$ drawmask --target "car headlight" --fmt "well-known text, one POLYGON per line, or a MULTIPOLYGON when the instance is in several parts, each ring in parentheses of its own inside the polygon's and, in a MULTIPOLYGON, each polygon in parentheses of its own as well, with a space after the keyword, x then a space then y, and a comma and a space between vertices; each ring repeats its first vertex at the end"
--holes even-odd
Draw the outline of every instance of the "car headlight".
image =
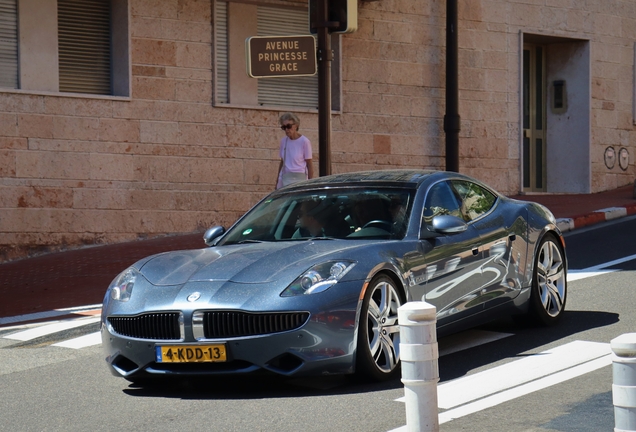
POLYGON ((322 292, 334 285, 349 271, 354 267, 355 262, 349 261, 331 261, 313 266, 299 277, 280 294, 284 297, 306 294, 313 294, 322 292))
POLYGON ((137 277, 140 273, 135 269, 131 267, 124 271, 112 282, 110 288, 111 299, 125 302, 130 299, 135 282, 137 277))

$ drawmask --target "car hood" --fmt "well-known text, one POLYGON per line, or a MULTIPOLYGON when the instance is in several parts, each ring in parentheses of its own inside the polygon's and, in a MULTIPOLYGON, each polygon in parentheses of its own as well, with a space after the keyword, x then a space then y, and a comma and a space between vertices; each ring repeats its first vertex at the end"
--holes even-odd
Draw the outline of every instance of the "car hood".
POLYGON ((227 281, 238 283, 255 284, 270 283, 284 278, 297 277, 314 264, 329 259, 339 259, 345 252, 348 257, 352 249, 361 247, 360 242, 346 242, 335 240, 321 240, 317 241, 270 242, 233 245, 194 250, 168 252, 150 258, 143 262, 140 271, 149 282, 156 286, 179 285, 188 282, 227 281))

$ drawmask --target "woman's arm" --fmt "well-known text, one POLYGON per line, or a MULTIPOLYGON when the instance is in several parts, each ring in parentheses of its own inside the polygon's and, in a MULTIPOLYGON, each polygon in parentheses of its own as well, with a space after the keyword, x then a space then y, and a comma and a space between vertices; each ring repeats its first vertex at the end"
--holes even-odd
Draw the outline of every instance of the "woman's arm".
POLYGON ((310 179, 314 177, 314 173, 312 159, 306 159, 305 162, 306 162, 308 177, 308 179, 310 179))
POLYGON ((314 178, 314 171, 312 161, 312 150, 311 143, 309 139, 305 137, 304 150, 305 151, 303 151, 307 169, 308 179, 314 178))
POLYGON ((283 161, 281 158, 277 172, 275 183, 275 189, 277 188, 279 179, 280 177, 281 170, 283 166, 283 161))

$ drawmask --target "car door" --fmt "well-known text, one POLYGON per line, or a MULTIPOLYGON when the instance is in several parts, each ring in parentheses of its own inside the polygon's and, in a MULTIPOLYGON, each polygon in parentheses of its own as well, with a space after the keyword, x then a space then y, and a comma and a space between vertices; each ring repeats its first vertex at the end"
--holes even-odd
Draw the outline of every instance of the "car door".
MULTIPOLYGON (((420 240, 429 244, 422 248, 427 251, 425 256, 426 272, 426 280, 424 300, 437 308, 438 319, 440 326, 456 319, 460 319, 479 310, 475 300, 483 283, 482 266, 483 256, 480 246, 480 235, 473 225, 468 224, 465 231, 449 234, 435 235, 430 238, 420 240)), ((428 192, 425 201, 422 219, 422 226, 430 227, 434 217, 441 215, 450 215, 463 219, 461 211, 461 200, 449 181, 442 181, 432 186, 428 192)))
MULTIPOLYGON (((490 307, 508 301, 518 293, 519 285, 515 264, 517 257, 514 256, 514 251, 517 245, 521 247, 523 242, 522 235, 518 238, 513 226, 514 216, 503 209, 497 211, 495 207, 497 196, 482 186, 468 180, 452 180, 451 185, 461 201, 460 208, 463 218, 479 233, 483 257, 482 268, 482 286, 477 298, 473 301, 477 303, 487 303, 490 307)), ((523 229, 522 223, 519 228, 523 229)))

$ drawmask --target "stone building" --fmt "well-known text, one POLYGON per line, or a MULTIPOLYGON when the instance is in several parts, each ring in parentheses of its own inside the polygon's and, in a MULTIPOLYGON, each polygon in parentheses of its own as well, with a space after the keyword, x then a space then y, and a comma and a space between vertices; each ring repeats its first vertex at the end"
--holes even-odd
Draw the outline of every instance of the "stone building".
MULTIPOLYGON (((118 242, 168 233, 196 232, 216 223, 227 226, 274 187, 281 134, 276 120, 283 111, 295 111, 302 120, 301 131, 313 141, 316 172, 318 164, 317 77, 253 79, 245 73, 245 38, 257 35, 308 34, 307 0, 0 0, 0 261, 64 247, 118 242)), ((505 193, 591 193, 632 183, 636 150, 634 70, 636 31, 636 2, 629 0, 459 0, 460 171, 479 178, 505 193)), ((444 168, 445 0, 358 0, 358 32, 333 37, 332 172, 396 168, 444 168)))

